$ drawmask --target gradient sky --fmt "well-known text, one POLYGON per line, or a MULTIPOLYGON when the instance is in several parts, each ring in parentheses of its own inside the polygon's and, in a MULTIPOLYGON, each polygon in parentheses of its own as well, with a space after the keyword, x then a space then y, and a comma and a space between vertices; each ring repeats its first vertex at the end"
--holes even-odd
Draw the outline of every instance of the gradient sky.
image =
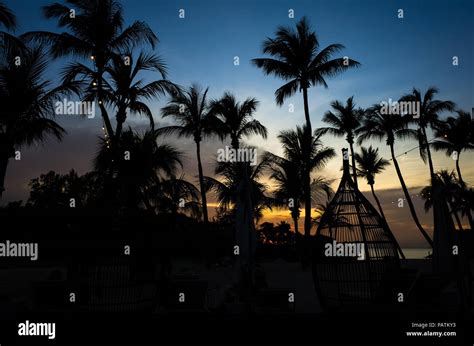
MULTIPOLYGON (((269 130, 269 139, 249 138, 248 143, 281 155, 281 148, 276 137, 280 130, 292 128, 304 122, 301 94, 297 94, 281 107, 275 106, 274 91, 284 83, 280 80, 266 75, 250 64, 250 59, 261 56, 261 44, 265 37, 272 36, 278 25, 293 25, 302 16, 308 16, 322 47, 335 43, 345 44, 346 48, 342 53, 362 63, 362 67, 328 80, 329 88, 316 87, 309 90, 309 102, 313 127, 322 127, 321 118, 332 100, 344 100, 353 95, 357 104, 364 107, 390 99, 397 99, 415 86, 424 92, 429 86, 436 86, 441 91, 437 98, 453 100, 461 109, 470 111, 474 104, 473 70, 474 44, 472 25, 474 17, 474 2, 470 0, 432 1, 410 0, 367 0, 361 1, 333 0, 266 0, 257 2, 249 0, 204 0, 172 1, 137 0, 122 1, 127 25, 136 20, 145 20, 161 40, 156 50, 168 63, 170 80, 187 87, 192 81, 210 87, 209 96, 216 98, 228 90, 236 94, 238 98, 256 97, 260 102, 256 116, 269 130), (398 19, 397 9, 404 9, 404 19, 398 19), (295 19, 288 18, 288 9, 295 10, 295 19), (459 58, 459 66, 452 66, 453 55, 459 58), (179 9, 185 9, 185 19, 178 18, 179 9), (240 66, 234 66, 234 56, 239 56, 240 66), (289 103, 294 104, 294 113, 289 112, 289 103)), ((98 116, 94 119, 58 117, 58 122, 69 132, 61 144, 49 141, 45 146, 22 149, 22 161, 11 161, 7 173, 4 201, 26 199, 28 195, 28 180, 50 170, 64 173, 73 168, 81 173, 89 171, 96 148, 97 138, 101 133, 101 121, 98 116)), ((398 208, 393 202, 403 196, 394 169, 391 165, 385 172, 376 178, 376 185, 392 229, 403 245, 416 246, 424 245, 412 222, 407 208, 398 208)), ((415 195, 428 181, 428 170, 415 150, 400 158, 401 169, 412 194, 423 224, 431 229, 431 215, 424 213, 421 199, 415 195)), ((18 1, 6 0, 6 4, 17 14, 20 24, 17 33, 33 30, 59 31, 54 22, 43 19, 39 8, 52 2, 27 0, 18 1)), ((343 139, 335 139, 327 136, 324 144, 334 147, 338 155, 319 174, 335 179, 340 177, 341 158, 339 154, 345 143, 343 139)), ((186 154, 185 171, 188 179, 194 180, 196 169, 193 143, 189 140, 179 140, 179 146, 186 154)), ((210 140, 203 145, 205 174, 212 175, 215 154, 221 143, 210 140)), ((461 164, 464 179, 470 184, 474 183, 474 153, 462 153, 461 164)), ((435 169, 454 169, 454 161, 440 153, 434 153, 435 169)), ((47 77, 58 83, 58 73, 64 61, 51 62, 47 77)), ((396 142, 396 153, 401 154, 417 145, 414 141, 396 142)), ((158 126, 168 124, 158 116, 165 99, 151 105, 158 126)), ((277 211, 267 215, 266 219, 274 222, 288 217, 288 211, 277 211)), ((145 119, 130 119, 127 123, 134 128, 144 128, 147 123, 145 119)), ((389 159, 389 152, 384 142, 367 142, 380 147, 381 156, 389 159)), ((361 190, 366 191, 369 187, 361 181, 361 190)), ((178 143, 170 138, 167 142, 178 143)))

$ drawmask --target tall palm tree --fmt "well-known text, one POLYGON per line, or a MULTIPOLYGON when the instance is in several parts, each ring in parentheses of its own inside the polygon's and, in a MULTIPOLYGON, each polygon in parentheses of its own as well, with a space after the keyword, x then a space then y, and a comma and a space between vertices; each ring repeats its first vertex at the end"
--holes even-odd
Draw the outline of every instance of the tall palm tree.
POLYGON ((430 173, 430 177, 434 178, 434 170, 432 158, 427 135, 427 129, 436 127, 439 122, 439 116, 441 112, 454 110, 455 104, 450 101, 435 100, 434 97, 438 93, 438 89, 434 87, 430 87, 426 92, 423 97, 420 91, 415 88, 413 89, 411 94, 407 94, 400 99, 401 102, 415 102, 419 104, 419 114, 411 120, 418 125, 418 136, 420 155, 424 162, 428 161, 430 173))
MULTIPOLYGON (((335 152, 333 148, 325 147, 320 140, 321 135, 314 134, 309 144, 306 138, 306 125, 301 127, 297 125, 296 130, 289 130, 281 131, 278 138, 282 144, 285 158, 300 167, 301 171, 301 175, 304 179, 311 176, 312 171, 322 168, 329 160, 335 156, 335 152)), ((304 234, 307 239, 310 235, 311 227, 306 227, 306 223, 308 218, 311 226, 311 203, 312 199, 311 192, 311 182, 309 191, 303 187, 303 191, 305 202, 305 227, 304 234), (306 203, 309 199, 310 203, 306 203)), ((304 185, 306 182, 302 181, 304 185)))
POLYGON ((170 178, 176 176, 178 168, 182 167, 182 153, 175 148, 169 145, 156 143, 159 137, 158 131, 149 130, 142 134, 135 133, 130 129, 122 132, 121 138, 117 141, 117 148, 120 152, 129 154, 118 157, 113 152, 105 139, 100 140, 98 152, 94 160, 95 169, 99 172, 106 174, 112 170, 114 190, 118 197, 119 202, 123 203, 128 207, 135 207, 142 202, 149 211, 156 211, 149 201, 153 198, 150 191, 153 187, 170 178), (112 162, 115 160, 119 162, 112 162))
MULTIPOLYGON (((258 58, 252 60, 253 64, 262 69, 265 74, 281 78, 287 82, 275 91, 276 103, 281 106, 287 98, 291 97, 298 91, 302 92, 307 133, 306 135, 308 143, 311 143, 312 131, 308 99, 308 89, 312 86, 321 85, 327 88, 326 78, 331 77, 351 68, 361 66, 356 60, 341 58, 331 58, 346 47, 340 44, 333 44, 321 49, 316 34, 311 28, 307 18, 303 17, 296 25, 296 30, 289 27, 278 27, 275 33, 275 38, 267 38, 263 43, 263 54, 269 54, 273 58, 258 58)), ((303 177, 305 193, 305 211, 310 213, 311 207, 310 185, 311 180, 309 175, 303 177)), ((310 215, 305 215, 305 233, 309 234, 311 227, 311 220, 310 215)))
MULTIPOLYGON (((458 180, 455 175, 454 172, 450 172, 446 170, 442 170, 435 173, 435 178, 437 181, 438 185, 441 189, 443 195, 446 199, 448 206, 456 221, 459 230, 463 230, 461 220, 458 214, 458 207, 461 187, 460 186, 458 180)), ((420 194, 425 201, 424 207, 426 211, 430 210, 433 206, 432 193, 432 186, 428 185, 422 189, 420 194)))
POLYGON ((460 183, 464 186, 466 185, 462 177, 461 171, 459 163, 461 152, 474 149, 474 144, 471 140, 474 130, 474 123, 471 119, 471 115, 467 112, 459 110, 456 117, 448 117, 446 121, 438 123, 435 129, 436 140, 432 141, 431 146, 437 151, 444 151, 446 155, 450 156, 456 153, 455 159, 456 169, 460 183))
POLYGON ((3 51, 0 57, 0 103, 2 107, 0 111, 0 198, 4 189, 4 181, 9 159, 15 156, 15 149, 25 146, 44 142, 50 136, 60 140, 66 131, 53 120, 55 113, 55 102, 66 96, 79 93, 81 83, 73 83, 56 87, 51 87, 51 81, 44 79, 44 75, 48 64, 47 56, 41 47, 34 47, 23 51, 22 62, 19 66, 15 65, 14 58, 10 56, 9 51, 3 51))
POLYGON ((342 44, 333 44, 321 49, 316 34, 311 28, 307 18, 303 17, 296 25, 296 32, 293 28, 279 26, 275 33, 275 38, 267 38, 263 43, 263 54, 270 54, 273 58, 261 58, 253 59, 252 63, 263 70, 266 75, 273 75, 283 79, 288 82, 275 91, 276 103, 281 106, 285 100, 299 91, 303 93, 304 111, 307 129, 311 135, 312 132, 308 101, 308 87, 320 85, 328 87, 325 78, 333 76, 350 68, 360 66, 358 62, 351 59, 336 58, 332 59, 333 55, 345 48, 342 44))
POLYGON ((206 186, 204 180, 204 176, 201 155, 201 144, 203 137, 212 133, 213 129, 212 125, 215 121, 214 117, 209 111, 209 107, 207 98, 208 88, 203 91, 197 84, 193 84, 189 89, 174 96, 167 105, 162 110, 163 117, 172 116, 176 121, 178 125, 168 126, 158 130, 164 134, 175 133, 180 137, 192 137, 196 145, 196 152, 198 167, 198 172, 204 221, 208 222, 207 200, 206 193, 206 186))
POLYGON ((232 148, 239 149, 242 137, 253 135, 253 134, 262 136, 265 140, 267 137, 267 129, 257 120, 252 118, 259 103, 255 98, 248 98, 241 103, 237 101, 234 95, 226 91, 222 98, 211 101, 211 112, 215 118, 213 125, 218 136, 223 139, 230 136, 232 148))
POLYGON ((349 144, 352 158, 353 180, 357 188, 357 174, 353 144, 356 137, 356 132, 360 125, 364 111, 360 108, 356 109, 353 97, 347 99, 345 106, 339 101, 334 101, 330 104, 334 111, 327 111, 324 115, 322 121, 332 126, 328 127, 320 128, 317 131, 318 134, 324 134, 328 133, 338 137, 346 136, 346 140, 349 144))
POLYGON ((408 128, 408 125, 411 120, 411 115, 389 114, 382 114, 380 105, 376 105, 367 110, 366 117, 361 127, 358 131, 358 143, 360 144, 367 140, 372 138, 380 140, 385 139, 386 143, 390 148, 392 160, 394 164, 399 180, 410 210, 413 219, 420 232, 429 244, 433 247, 433 242, 422 226, 417 216, 415 208, 412 201, 396 157, 394 148, 396 139, 400 139, 417 138, 417 134, 415 130, 408 128))
POLYGON ((146 116, 149 120, 151 129, 154 130, 154 122, 153 115, 145 100, 156 100, 159 96, 163 96, 168 94, 174 95, 180 90, 177 86, 168 80, 166 78, 167 71, 166 66, 160 57, 154 54, 148 54, 141 51, 135 62, 131 52, 125 54, 131 58, 126 64, 124 59, 118 56, 113 56, 111 65, 106 68, 106 72, 110 77, 110 82, 111 89, 105 89, 105 100, 110 101, 116 108, 116 123, 115 136, 120 137, 127 116, 127 112, 146 116), (149 83, 144 83, 142 79, 137 79, 141 71, 155 72, 161 75, 162 79, 153 81, 149 83))
POLYGON ((374 188, 375 180, 375 176, 383 171, 390 164, 389 161, 383 158, 378 156, 378 148, 374 149, 371 145, 367 148, 365 147, 361 147, 361 153, 356 153, 355 157, 358 167, 358 175, 365 178, 370 186, 372 194, 377 204, 380 211, 382 217, 385 219, 385 216, 380 202, 375 192, 374 188))
MULTIPOLYGON (((64 0, 65 4, 56 3, 43 7, 43 13, 47 19, 57 19, 59 27, 67 28, 70 32, 56 33, 41 31, 31 32, 24 36, 27 38, 49 43, 54 58, 71 55, 92 60, 94 65, 93 69, 94 73, 90 84, 96 83, 96 97, 107 132, 111 139, 114 139, 114 132, 107 111, 103 102, 104 94, 104 74, 108 65, 113 57, 123 51, 128 51, 145 42, 153 47, 159 41, 147 24, 141 21, 136 21, 130 26, 124 28, 124 19, 122 6, 118 1, 112 0, 89 1, 85 0, 64 0)), ((81 63, 73 63, 68 68, 73 68, 81 63)))
POLYGON ((0 2, 0 25, 4 27, 8 30, 12 30, 16 28, 17 22, 15 14, 2 2, 0 2))

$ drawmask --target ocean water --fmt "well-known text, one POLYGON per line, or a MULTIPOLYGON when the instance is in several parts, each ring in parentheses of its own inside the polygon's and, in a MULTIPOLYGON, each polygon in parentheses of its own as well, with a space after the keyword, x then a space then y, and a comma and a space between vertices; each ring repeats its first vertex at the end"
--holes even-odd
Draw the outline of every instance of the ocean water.
POLYGON ((432 249, 430 248, 402 248, 403 253, 404 253, 406 258, 409 259, 422 259, 432 253, 432 249))

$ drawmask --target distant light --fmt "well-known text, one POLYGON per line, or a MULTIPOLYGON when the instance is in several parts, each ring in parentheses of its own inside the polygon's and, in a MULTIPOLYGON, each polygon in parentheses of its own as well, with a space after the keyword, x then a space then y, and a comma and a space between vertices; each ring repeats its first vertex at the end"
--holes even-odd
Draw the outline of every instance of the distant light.
POLYGON ((91 61, 92 60, 95 60, 95 56, 91 55, 93 56, 90 56, 91 61))
POLYGON ((95 86, 98 84, 95 82, 92 83, 94 87, 95 86))

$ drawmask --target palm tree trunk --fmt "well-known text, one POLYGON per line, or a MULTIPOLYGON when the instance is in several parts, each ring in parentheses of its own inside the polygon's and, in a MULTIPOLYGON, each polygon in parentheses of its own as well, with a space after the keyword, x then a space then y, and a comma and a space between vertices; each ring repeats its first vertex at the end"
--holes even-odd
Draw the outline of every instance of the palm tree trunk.
POLYGON ((208 223, 208 215, 207 204, 206 193, 204 185, 204 179, 202 166, 200 148, 200 141, 195 141, 196 143, 196 149, 198 165, 198 172, 200 185, 201 197, 202 201, 203 217, 204 222, 208 223))
MULTIPOLYGON (((305 209, 304 230, 304 234, 307 239, 310 236, 311 228, 311 182, 310 175, 311 173, 309 167, 310 166, 309 162, 310 158, 308 157, 305 162, 306 168, 304 172, 304 186, 303 184, 304 192, 305 209)), ((312 129, 309 111, 307 87, 302 88, 303 93, 304 109, 306 124, 306 139, 308 142, 309 148, 312 137, 312 129)))
POLYGON ((381 214, 382 218, 386 220, 381 204, 378 198, 375 193, 373 184, 370 185, 372 194, 377 204, 381 214))
POLYGON ((5 189, 4 185, 7 167, 9 162, 9 159, 15 155, 15 150, 14 146, 8 138, 6 133, 0 133, 0 190, 0 199, 2 198, 2 194, 5 189))
MULTIPOLYGON (((294 231, 297 236, 299 232, 298 225, 298 216, 295 212, 293 216, 294 226, 294 231)), ((293 212, 292 213, 293 215, 293 212)))
POLYGON ((357 172, 355 158, 353 146, 353 141, 349 141, 350 148, 352 160, 352 164, 353 176, 354 183, 357 189, 358 189, 357 174, 357 172))
POLYGON ((457 224, 459 230, 462 231, 463 229, 462 224, 460 220, 460 218, 457 212, 454 208, 452 202, 448 201, 448 205, 451 213, 453 214, 457 224))
POLYGON ((462 177, 459 163, 460 153, 459 151, 457 154, 457 159, 455 161, 456 169, 458 176, 459 181, 463 188, 465 186, 465 182, 464 182, 462 177))
POLYGON ((126 110, 122 109, 120 109, 117 114, 117 118, 116 116, 117 121, 115 134, 116 138, 120 138, 122 130, 123 130, 123 125, 126 119, 126 110))
POLYGON ((109 118, 103 102, 102 99, 103 80, 103 76, 104 72, 102 67, 98 67, 97 73, 98 79, 97 83, 98 85, 97 87, 99 103, 99 107, 101 111, 101 115, 105 125, 108 134, 112 141, 114 138, 114 132, 109 118))
MULTIPOLYGON (((455 162, 458 175, 459 182, 462 188, 465 188, 466 186, 464 181, 462 177, 459 163, 460 155, 460 150, 457 154, 457 158, 455 162)), ((470 208, 468 205, 466 212, 466 215, 468 219, 470 226, 471 230, 473 230, 473 220, 470 208)))
POLYGON ((413 219, 416 225, 423 236, 430 245, 433 248, 433 242, 421 225, 418 218, 412 201, 405 183, 397 160, 394 152, 394 148, 393 144, 390 144, 391 155, 399 180, 410 210, 413 219))
POLYGON ((303 87, 303 93, 304 109, 306 124, 307 127, 311 136, 312 133, 312 128, 310 116, 309 111, 308 96, 306 87, 303 87))
POLYGON ((6 173, 7 168, 9 160, 9 156, 5 155, 2 155, 2 157, 0 157, 0 198, 1 200, 2 196, 4 189, 5 191, 4 184, 6 173))
POLYGON ((431 153, 427 136, 426 131, 426 130, 423 126, 422 130, 425 143, 427 152, 429 167, 430 173, 431 185, 433 185, 434 176, 435 176, 433 163, 431 153))

